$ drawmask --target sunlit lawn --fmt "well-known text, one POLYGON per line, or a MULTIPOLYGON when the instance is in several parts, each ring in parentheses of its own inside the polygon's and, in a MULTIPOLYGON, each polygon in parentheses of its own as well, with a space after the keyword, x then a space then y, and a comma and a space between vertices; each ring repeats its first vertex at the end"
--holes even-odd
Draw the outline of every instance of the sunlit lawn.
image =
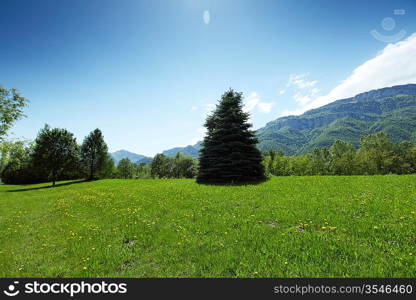
POLYGON ((277 177, 259 185, 245 186, 214 186, 198 185, 192 180, 104 180, 92 182, 81 182, 49 188, 49 184, 22 186, 0 185, 0 277, 251 277, 416 277, 416 176, 389 176, 315 177, 277 177))

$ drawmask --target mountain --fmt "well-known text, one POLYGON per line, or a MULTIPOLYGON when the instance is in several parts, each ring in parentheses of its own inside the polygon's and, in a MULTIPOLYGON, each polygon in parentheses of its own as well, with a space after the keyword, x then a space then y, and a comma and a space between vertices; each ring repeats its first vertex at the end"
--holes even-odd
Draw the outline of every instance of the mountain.
POLYGON ((174 156, 178 153, 181 153, 187 156, 192 156, 190 157, 198 158, 199 156, 199 150, 201 149, 202 141, 200 141, 194 145, 189 145, 185 147, 178 147, 163 151, 163 154, 167 156, 173 157, 174 156))
POLYGON ((151 164, 153 160, 153 158, 149 157, 145 157, 136 162, 139 164, 151 164))
MULTIPOLYGON (((114 161, 116 166, 120 160, 124 158, 129 158, 132 162, 137 163, 141 163, 150 164, 154 158, 138 154, 125 150, 120 150, 110 154, 114 161)), ((173 157, 179 152, 185 155, 195 157, 193 158, 198 158, 199 154, 199 150, 201 147, 202 142, 199 142, 194 145, 190 145, 185 147, 178 147, 169 149, 162 152, 167 156, 173 157)))
POLYGON ((257 130, 259 141, 258 148, 263 151, 271 149, 283 151, 286 155, 297 155, 307 153, 318 147, 330 147, 334 141, 338 139, 350 142, 358 147, 361 136, 383 131, 389 134, 392 141, 397 142, 405 140, 416 141, 416 84, 407 84, 374 90, 356 95, 350 98, 338 100, 319 108, 308 111, 298 116, 290 116, 279 118, 266 124, 266 126, 257 130))
POLYGON ((133 162, 135 163, 140 162, 145 162, 150 160, 151 163, 152 158, 142 155, 127 151, 128 150, 120 150, 110 154, 114 161, 116 165, 117 165, 120 160, 124 158, 128 158, 133 162))
MULTIPOLYGON (((287 155, 297 155, 311 152, 315 148, 329 147, 338 139, 350 142, 358 147, 361 136, 383 131, 389 134, 392 141, 397 142, 408 140, 416 142, 416 84, 408 84, 379 89, 359 94, 354 97, 338 100, 316 109, 310 110, 299 116, 286 116, 267 123, 265 127, 258 129, 256 133, 259 140, 258 148, 263 152, 270 149, 283 151, 287 155)), ((179 153, 197 158, 202 145, 202 140, 196 144, 174 148, 163 151, 166 156, 172 157, 179 153)), ((150 163, 152 158, 124 150, 120 150, 111 154, 116 164, 123 158, 127 157, 134 162, 150 163)))

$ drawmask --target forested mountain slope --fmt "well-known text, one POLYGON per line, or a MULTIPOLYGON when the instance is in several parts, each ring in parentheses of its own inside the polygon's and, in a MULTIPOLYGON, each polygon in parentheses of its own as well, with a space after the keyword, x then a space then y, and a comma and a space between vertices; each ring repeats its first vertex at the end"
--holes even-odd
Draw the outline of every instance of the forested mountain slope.
POLYGON ((416 84, 409 84, 375 90, 359 94, 354 97, 336 101, 322 107, 308 111, 299 116, 290 116, 279 118, 266 124, 266 126, 256 131, 259 139, 259 148, 263 151, 271 149, 283 151, 286 155, 295 155, 309 152, 318 147, 328 147, 337 139, 350 142, 357 146, 361 136, 383 131, 389 134, 392 141, 397 142, 404 140, 416 141, 416 84))

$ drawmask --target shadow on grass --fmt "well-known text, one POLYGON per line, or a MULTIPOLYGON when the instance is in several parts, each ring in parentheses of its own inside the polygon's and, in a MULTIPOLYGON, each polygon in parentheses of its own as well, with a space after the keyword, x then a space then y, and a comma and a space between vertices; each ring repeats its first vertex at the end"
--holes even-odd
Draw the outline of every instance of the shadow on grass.
POLYGON ((45 189, 56 188, 69 185, 81 183, 87 182, 90 180, 75 180, 77 181, 72 181, 68 182, 55 184, 55 186, 51 185, 38 187, 28 188, 19 189, 13 190, 9 190, 6 192, 21 192, 38 190, 45 189))
POLYGON ((209 186, 239 186, 254 185, 258 185, 265 182, 269 180, 271 178, 269 178, 259 179, 261 180, 250 181, 232 182, 228 182, 214 181, 216 180, 210 181, 206 181, 200 182, 196 181, 197 184, 209 186))

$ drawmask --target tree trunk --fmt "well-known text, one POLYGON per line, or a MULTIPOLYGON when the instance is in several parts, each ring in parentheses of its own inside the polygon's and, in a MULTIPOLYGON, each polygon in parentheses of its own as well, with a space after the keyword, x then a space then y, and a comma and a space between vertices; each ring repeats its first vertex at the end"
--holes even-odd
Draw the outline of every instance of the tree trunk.
POLYGON ((94 166, 95 155, 92 155, 92 158, 90 168, 90 180, 93 180, 93 176, 94 170, 93 172, 94 166))
POLYGON ((52 177, 53 185, 51 186, 55 187, 56 179, 56 175, 54 170, 52 173, 52 177))

